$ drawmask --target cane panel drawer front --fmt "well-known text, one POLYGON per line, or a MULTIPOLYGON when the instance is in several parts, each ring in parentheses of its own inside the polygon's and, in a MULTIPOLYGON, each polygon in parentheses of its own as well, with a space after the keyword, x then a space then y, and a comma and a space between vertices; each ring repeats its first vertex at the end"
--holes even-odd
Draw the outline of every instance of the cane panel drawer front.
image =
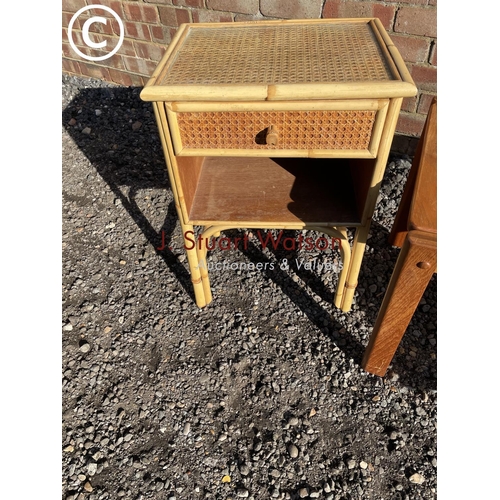
POLYGON ((180 156, 208 155, 213 156, 234 156, 345 157, 376 157, 388 103, 388 99, 372 100, 362 100, 305 102, 269 103, 229 103, 219 102, 206 105, 203 111, 197 110, 196 103, 174 103, 166 105, 175 153, 180 156))

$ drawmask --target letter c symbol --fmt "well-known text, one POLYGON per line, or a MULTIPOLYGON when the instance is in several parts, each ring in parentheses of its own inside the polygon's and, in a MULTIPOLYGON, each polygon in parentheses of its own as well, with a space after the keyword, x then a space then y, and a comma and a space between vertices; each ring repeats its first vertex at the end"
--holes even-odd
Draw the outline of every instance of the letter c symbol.
POLYGON ((106 46, 107 41, 103 41, 99 43, 94 42, 90 39, 89 34, 89 29, 92 24, 97 22, 101 23, 105 25, 107 24, 107 20, 103 17, 95 16, 85 21, 85 22, 82 28, 82 36, 85 43, 90 47, 96 49, 102 48, 106 46))

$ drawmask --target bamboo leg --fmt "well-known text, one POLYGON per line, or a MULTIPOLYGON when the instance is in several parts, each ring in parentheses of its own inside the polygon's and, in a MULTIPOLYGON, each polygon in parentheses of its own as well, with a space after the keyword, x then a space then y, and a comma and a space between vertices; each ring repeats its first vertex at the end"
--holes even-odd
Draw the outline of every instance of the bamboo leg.
POLYGON ((342 301, 348 270, 350 265, 351 255, 351 251, 348 239, 347 234, 346 228, 337 228, 343 234, 344 238, 341 248, 341 255, 343 263, 343 268, 339 276, 336 292, 334 300, 334 304, 336 307, 341 308, 342 301))
POLYGON ((196 303, 199 308, 203 307, 207 304, 203 290, 197 256, 195 248, 188 249, 193 242, 186 239, 187 232, 192 232, 194 235, 193 226, 183 223, 184 218, 181 208, 181 197, 178 192, 176 179, 172 168, 171 155, 173 156, 173 152, 168 133, 168 127, 163 106, 156 102, 154 102, 153 107, 160 132, 160 136, 164 153, 171 186, 184 240, 191 278, 193 285, 196 303))
POLYGON ((203 228, 202 239, 205 243, 201 247, 197 247, 197 256, 199 264, 200 272, 205 298, 207 304, 212 301, 212 297, 210 283, 208 273, 208 267, 206 258, 208 250, 207 247, 207 240, 209 236, 206 235, 214 228, 210 227, 203 228))
POLYGON ((307 229, 319 231, 339 239, 341 242, 340 251, 343 264, 343 268, 340 274, 334 299, 334 305, 340 308, 346 279, 351 260, 351 249, 347 235, 347 231, 345 227, 333 228, 314 226, 306 226, 307 229))
POLYGON ((207 255, 208 250, 207 245, 208 239, 213 236, 216 237, 220 236, 221 230, 228 229, 230 227, 216 226, 202 227, 201 239, 205 242, 201 247, 196 249, 198 265, 206 304, 208 304, 213 300, 208 272, 207 255))
POLYGON ((207 251, 202 248, 197 248, 197 252, 198 264, 200 272, 201 280, 205 298, 206 304, 208 304, 212 301, 213 297, 212 298, 210 283, 208 273, 208 268, 206 259, 206 255, 207 251))
POLYGON ((344 312, 348 312, 351 308, 355 290, 357 286, 357 282, 366 244, 366 242, 370 226, 371 219, 368 219, 364 226, 357 227, 352 247, 352 252, 350 261, 350 265, 348 270, 342 297, 341 310, 344 312))
POLYGON ((189 225, 183 224, 181 218, 181 228, 183 232, 184 244, 186 251, 190 272, 194 290, 195 298, 197 306, 201 308, 206 306, 208 302, 207 301, 204 293, 200 271, 200 267, 196 250, 195 248, 190 248, 192 245, 192 240, 188 240, 185 236, 187 232, 193 232, 193 226, 189 225))
POLYGON ((391 361, 425 290, 429 281, 436 270, 437 256, 436 235, 419 231, 410 231, 405 240, 390 281, 373 330, 362 361, 362 366, 366 371, 380 376, 384 376, 391 361))

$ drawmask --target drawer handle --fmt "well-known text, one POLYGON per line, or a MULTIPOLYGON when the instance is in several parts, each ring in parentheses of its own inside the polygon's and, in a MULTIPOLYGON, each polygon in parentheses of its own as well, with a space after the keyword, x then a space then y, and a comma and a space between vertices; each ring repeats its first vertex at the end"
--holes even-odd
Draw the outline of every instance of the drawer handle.
POLYGON ((268 127, 268 128, 266 136, 266 143, 267 145, 276 146, 278 143, 278 132, 275 127, 272 125, 268 127))

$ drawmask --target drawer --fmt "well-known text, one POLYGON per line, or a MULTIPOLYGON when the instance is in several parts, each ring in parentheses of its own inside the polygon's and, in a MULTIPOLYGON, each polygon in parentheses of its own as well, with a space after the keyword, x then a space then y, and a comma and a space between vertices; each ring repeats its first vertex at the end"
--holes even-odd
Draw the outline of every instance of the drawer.
POLYGON ((202 106, 195 102, 165 103, 175 154, 181 156, 238 156, 301 157, 359 157, 374 158, 377 154, 381 133, 387 112, 388 99, 368 100, 361 99, 349 101, 319 101, 270 103, 206 103, 202 106))

